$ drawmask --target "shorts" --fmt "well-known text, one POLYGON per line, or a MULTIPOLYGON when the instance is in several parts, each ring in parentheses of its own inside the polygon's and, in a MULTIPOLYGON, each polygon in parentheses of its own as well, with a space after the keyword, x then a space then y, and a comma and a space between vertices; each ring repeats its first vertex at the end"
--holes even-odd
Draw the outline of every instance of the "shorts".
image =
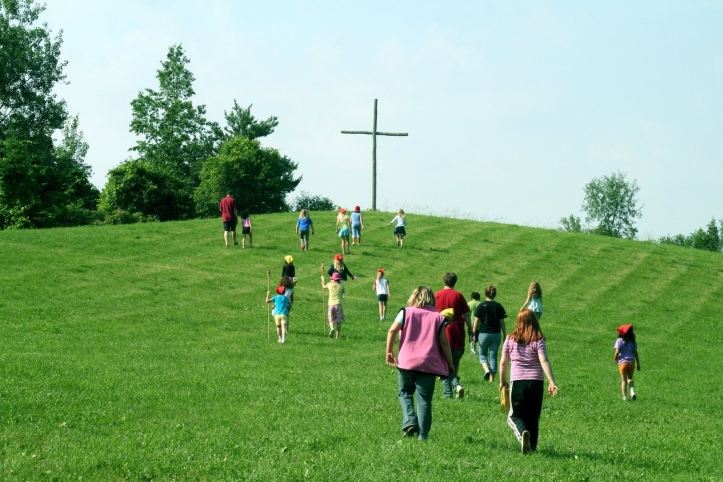
POLYGON ((251 228, 249 227, 243 227, 242 230, 242 234, 251 234, 251 228))
POLYGON ((342 323, 344 320, 344 315, 342 305, 332 305, 328 307, 328 319, 329 323, 342 323))
POLYGON ((308 239, 309 235, 309 231, 308 230, 306 231, 299 231, 299 237, 300 239, 304 239, 304 238, 308 239))
POLYGON ((227 232, 236 231, 237 224, 237 220, 232 220, 234 221, 224 221, 223 224, 224 231, 227 232))
POLYGON ((632 378, 635 368, 635 363, 633 362, 624 362, 619 364, 619 372, 621 375, 624 374, 628 376, 630 378, 632 378))
POLYGON ((343 228, 339 230, 338 236, 341 237, 348 237, 350 234, 349 228, 343 228))
POLYGON ((282 314, 280 315, 274 315, 274 319, 276 326, 280 326, 283 324, 288 324, 288 315, 282 314))
POLYGON ((388 295, 386 294, 378 294, 377 297, 378 302, 387 302, 388 300, 388 295))
POLYGON ((360 238, 361 236, 361 224, 353 224, 352 227, 352 237, 355 238, 360 238))
POLYGON ((404 226, 397 226, 394 231, 394 235, 403 237, 406 235, 406 231, 404 226))

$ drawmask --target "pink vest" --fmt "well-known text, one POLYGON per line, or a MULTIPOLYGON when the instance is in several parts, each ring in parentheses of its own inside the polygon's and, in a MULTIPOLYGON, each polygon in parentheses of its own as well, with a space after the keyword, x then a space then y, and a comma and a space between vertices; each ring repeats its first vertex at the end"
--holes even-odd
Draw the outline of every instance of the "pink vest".
POLYGON ((404 324, 400 334, 398 364, 398 368, 429 373, 446 377, 449 373, 448 364, 442 352, 438 339, 439 334, 444 322, 444 317, 435 311, 435 307, 429 306, 419 308, 409 307, 405 308, 405 315, 404 324))

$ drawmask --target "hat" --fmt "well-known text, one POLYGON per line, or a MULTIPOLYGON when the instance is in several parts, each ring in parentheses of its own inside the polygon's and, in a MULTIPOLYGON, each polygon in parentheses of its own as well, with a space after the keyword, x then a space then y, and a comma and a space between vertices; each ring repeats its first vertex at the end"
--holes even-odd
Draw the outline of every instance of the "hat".
POLYGON ((454 312, 453 308, 448 308, 443 310, 439 313, 442 315, 446 318, 448 318, 450 319, 454 317, 454 312))
POLYGON ((290 255, 288 255, 284 257, 285 261, 290 264, 291 263, 293 263, 293 257, 290 255))
POLYGON ((332 280, 337 281, 341 281, 342 279, 341 275, 337 272, 333 272, 330 278, 332 280))
POLYGON ((376 271, 379 272, 383 273, 386 271, 382 268, 380 268, 376 271))
POLYGON ((340 254, 336 254, 334 257, 335 260, 339 261, 343 259, 343 256, 340 254))
POLYGON ((347 210, 346 209, 342 207, 342 208, 339 209, 339 212, 342 214, 346 213, 347 210))
POLYGON ((356 212, 360 212, 360 206, 355 206, 354 211, 356 212))
POLYGON ((285 287, 281 286, 278 286, 275 291, 276 291, 277 294, 282 295, 283 295, 285 291, 285 287))
POLYGON ((632 332, 633 330, 633 325, 631 324, 624 324, 626 325, 622 325, 617 328, 617 331, 620 336, 625 336, 632 332))

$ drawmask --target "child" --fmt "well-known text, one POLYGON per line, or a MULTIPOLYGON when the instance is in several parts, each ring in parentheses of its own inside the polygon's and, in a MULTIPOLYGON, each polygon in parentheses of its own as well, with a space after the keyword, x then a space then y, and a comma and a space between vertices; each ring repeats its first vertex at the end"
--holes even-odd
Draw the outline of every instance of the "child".
POLYGON ((337 254, 334 256, 334 260, 328 271, 329 276, 332 276, 335 271, 341 276, 341 280, 342 284, 349 278, 355 281, 356 277, 348 270, 348 268, 343 260, 343 256, 341 254, 337 254))
POLYGON ((373 284, 372 289, 376 291, 379 308, 380 321, 386 320, 387 301, 391 296, 388 280, 384 277, 385 271, 381 267, 377 272, 377 277, 373 284))
POLYGON ((533 281, 530 285, 528 291, 527 298, 520 310, 521 311, 525 309, 531 309, 536 316, 538 320, 541 319, 543 309, 542 304, 542 291, 540 286, 537 281, 533 281))
POLYGON ((314 235, 314 231, 313 222, 310 217, 307 209, 301 209, 297 222, 296 227, 296 234, 299 235, 302 250, 308 250, 309 230, 311 230, 311 234, 314 235))
POLYGON ((242 248, 246 248, 245 247, 246 236, 248 235, 249 241, 249 248, 252 248, 252 230, 251 219, 248 211, 244 209, 241 213, 242 227, 242 248))
POLYGON ((506 335, 506 326, 504 320, 507 316, 506 312, 501 304, 495 301, 497 290, 494 285, 490 285, 485 289, 486 301, 480 304, 477 308, 474 314, 474 319, 473 332, 478 343, 478 356, 481 366, 484 371, 484 380, 492 383, 497 372, 497 359, 498 351, 501 341, 505 339, 506 335))
MULTIPOLYGON (((477 292, 472 292, 470 296, 471 300, 468 304, 470 311, 473 315, 476 311, 477 307, 481 304, 480 299, 480 294, 477 292)), ((472 354, 476 353, 476 343, 473 338, 470 342, 470 350, 472 354)))
POLYGON ((266 298, 266 303, 274 302, 274 317, 278 339, 278 343, 285 343, 286 333, 287 335, 287 329, 289 309, 289 299, 283 295, 284 290, 281 286, 276 289, 276 295, 272 298, 269 297, 270 293, 271 292, 267 291, 266 298))
POLYGON ((343 254, 349 254, 350 221, 349 217, 346 213, 346 208, 340 208, 339 213, 337 217, 335 229, 341 239, 341 250, 343 254))
POLYGON ((406 229, 405 231, 406 223, 406 217, 403 209, 399 209, 397 214, 388 225, 390 225, 396 221, 396 226, 394 232, 396 238, 396 242, 399 247, 403 246, 403 240, 406 235, 406 229))
POLYGON ((618 336, 614 346, 614 361, 618 363, 621 380, 622 401, 627 401, 627 388, 629 385, 630 400, 636 400, 636 396, 634 388, 633 376, 635 365, 637 365, 637 371, 641 370, 637 348, 636 339, 632 324, 621 325, 617 328, 618 336))
POLYGON ((352 243, 353 246, 355 244, 360 245, 361 230, 365 229, 364 228, 363 223, 363 217, 360 211, 360 207, 355 205, 354 211, 351 216, 352 243))
POLYGON ((341 275, 335 271, 331 276, 328 284, 324 284, 324 274, 321 275, 321 281, 322 289, 329 289, 328 312, 328 319, 330 330, 329 337, 339 339, 340 335, 341 324, 344 320, 344 315, 342 305, 342 301, 344 293, 344 287, 341 281, 341 275))
POLYGON ((285 263, 282 269, 282 277, 290 278, 293 281, 295 281, 295 268, 293 264, 293 257, 289 255, 284 257, 285 263))
POLYGON ((289 299, 289 311, 291 311, 293 305, 294 299, 294 286, 295 288, 294 282, 291 278, 285 277, 281 277, 277 291, 281 288, 281 294, 289 299))

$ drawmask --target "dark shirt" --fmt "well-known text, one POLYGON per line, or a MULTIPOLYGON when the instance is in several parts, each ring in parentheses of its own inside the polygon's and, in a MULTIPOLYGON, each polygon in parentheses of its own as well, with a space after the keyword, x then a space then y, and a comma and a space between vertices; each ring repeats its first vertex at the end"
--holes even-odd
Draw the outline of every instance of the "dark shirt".
POLYGON ((501 320, 507 317, 507 315, 502 305, 494 301, 485 301, 478 306, 474 314, 475 317, 479 319, 478 327, 477 328, 478 333, 499 333, 501 330, 501 320))
POLYGON ((282 270, 282 277, 293 278, 295 277, 295 268, 293 264, 285 264, 282 270))
MULTIPOLYGON (((348 269, 344 263, 342 263, 343 268, 342 269, 339 273, 341 276, 343 281, 347 281, 348 277, 355 278, 352 274, 348 269)), ((328 271, 329 276, 338 271, 335 269, 333 263, 332 265, 328 271)))

